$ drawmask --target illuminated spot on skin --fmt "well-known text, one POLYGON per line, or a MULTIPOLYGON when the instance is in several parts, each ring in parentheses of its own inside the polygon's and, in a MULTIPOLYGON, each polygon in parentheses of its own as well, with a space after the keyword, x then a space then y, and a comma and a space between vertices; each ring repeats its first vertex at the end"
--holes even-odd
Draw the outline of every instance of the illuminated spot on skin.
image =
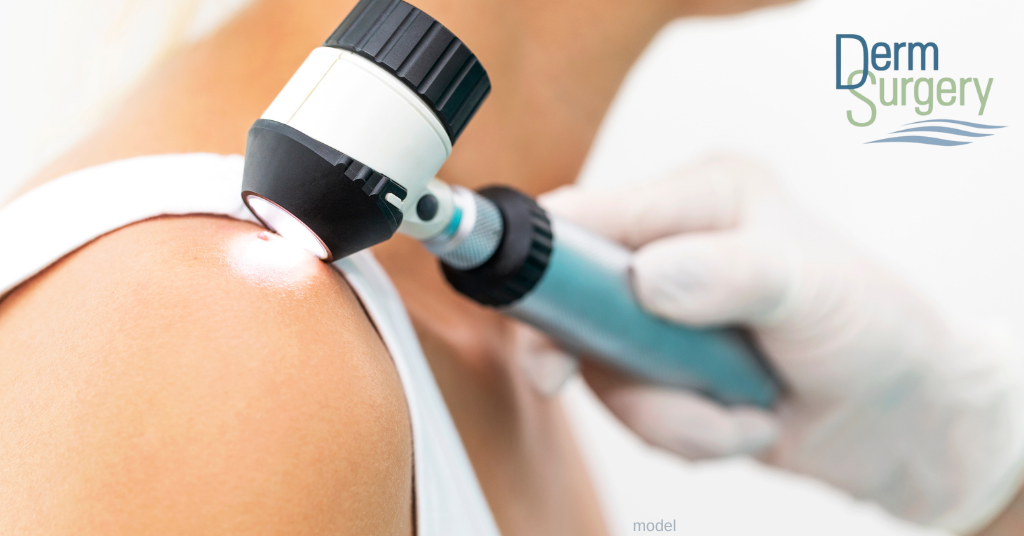
POLYGON ((273 202, 258 196, 253 195, 248 198, 248 202, 254 213, 260 216, 261 220, 265 223, 267 228, 278 234, 295 242, 314 255, 322 259, 328 258, 329 254, 325 246, 311 229, 289 212, 273 202))
POLYGON ((230 246, 229 263, 234 271, 244 278, 262 287, 293 291, 299 291, 313 284, 313 279, 326 268, 323 262, 295 243, 269 231, 260 231, 256 233, 246 233, 237 237, 230 246))

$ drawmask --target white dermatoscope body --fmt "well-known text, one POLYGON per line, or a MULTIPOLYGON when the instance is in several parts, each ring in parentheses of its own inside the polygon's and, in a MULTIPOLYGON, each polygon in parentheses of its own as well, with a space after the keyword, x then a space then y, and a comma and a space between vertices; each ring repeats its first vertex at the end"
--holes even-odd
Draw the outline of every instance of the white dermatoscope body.
POLYGON ((628 273, 631 251, 549 214, 524 195, 500 186, 473 192, 435 179, 458 137, 491 89, 487 73, 466 46, 432 17, 400 0, 362 0, 322 47, 315 49, 249 132, 242 199, 266 226, 296 241, 326 261, 340 258, 388 239, 396 230, 419 240, 441 260, 446 277, 462 294, 539 328, 573 353, 602 361, 644 379, 701 391, 723 402, 771 406, 778 394, 778 383, 738 330, 691 329, 669 323, 642 310, 634 298, 628 273))

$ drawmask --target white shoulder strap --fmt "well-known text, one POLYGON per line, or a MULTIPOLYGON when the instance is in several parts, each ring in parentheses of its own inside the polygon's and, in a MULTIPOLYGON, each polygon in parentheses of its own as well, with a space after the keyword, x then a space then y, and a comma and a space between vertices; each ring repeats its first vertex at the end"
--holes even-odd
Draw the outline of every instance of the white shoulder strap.
POLYGON ((207 154, 138 157, 84 169, 49 182, 16 199, 0 210, 0 297, 63 257, 99 237, 129 224, 158 216, 205 213, 226 215, 234 218, 256 222, 240 200, 242 157, 207 154))
POLYGON ((499 532, 463 445, 421 348, 415 332, 395 288, 373 256, 367 250, 334 263, 345 275, 350 284, 359 296, 392 355, 405 390, 413 425, 416 484, 417 526, 419 536, 498 536, 499 532))

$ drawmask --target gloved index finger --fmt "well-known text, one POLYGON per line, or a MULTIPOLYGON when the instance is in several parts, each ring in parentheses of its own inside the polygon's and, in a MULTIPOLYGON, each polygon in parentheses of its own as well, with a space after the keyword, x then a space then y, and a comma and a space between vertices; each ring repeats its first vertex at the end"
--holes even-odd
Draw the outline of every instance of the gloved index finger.
POLYGON ((540 204, 553 213, 634 249, 654 240, 682 233, 731 229, 740 224, 750 199, 761 196, 772 188, 768 174, 760 168, 739 160, 719 158, 680 170, 661 179, 602 189, 571 186, 560 188, 540 197, 540 204))

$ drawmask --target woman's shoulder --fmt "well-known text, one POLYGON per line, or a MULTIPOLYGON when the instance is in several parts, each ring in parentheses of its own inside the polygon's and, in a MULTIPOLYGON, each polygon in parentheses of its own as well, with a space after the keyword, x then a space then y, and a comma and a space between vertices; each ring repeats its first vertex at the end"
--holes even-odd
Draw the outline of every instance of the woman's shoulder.
POLYGON ((126 532, 263 531, 410 534, 412 530, 412 452, 410 424, 402 387, 387 351, 346 281, 333 269, 280 238, 246 222, 211 216, 162 217, 130 225, 97 239, 26 282, 0 303, 0 429, 5 430, 0 446, 0 478, 12 485, 0 487, 0 526, 17 529, 70 528, 81 534, 126 532))

